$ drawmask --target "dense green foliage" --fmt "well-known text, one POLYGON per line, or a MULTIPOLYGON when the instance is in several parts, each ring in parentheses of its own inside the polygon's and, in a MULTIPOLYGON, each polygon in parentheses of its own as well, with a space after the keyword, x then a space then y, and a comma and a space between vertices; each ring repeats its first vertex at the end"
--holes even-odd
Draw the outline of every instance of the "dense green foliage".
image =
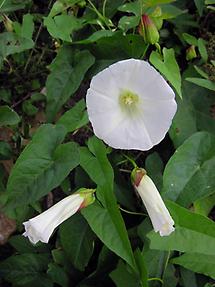
POLYGON ((211 0, 133 0, 59 0, 55 1, 29 0, 0 0, 0 235, 0 286, 47 287, 57 286, 68 287, 76 286, 83 287, 96 286, 141 287, 210 287, 215 286, 215 225, 214 221, 215 191, 215 46, 215 1, 211 0), (85 97, 91 78, 112 63, 128 58, 143 59, 150 62, 164 77, 175 91, 178 108, 169 132, 162 142, 147 152, 114 150, 95 137, 87 115, 85 97), (81 210, 62 224, 55 232, 48 244, 39 243, 34 246, 23 235, 23 222, 48 208, 58 201, 82 187, 96 189, 96 202, 81 210), (162 237, 155 233, 144 207, 131 184, 130 173, 133 168, 132 162, 145 169, 158 188, 175 222, 176 230, 170 236, 162 237), (149 15, 154 23, 153 31, 141 31, 141 17, 144 13, 149 15))

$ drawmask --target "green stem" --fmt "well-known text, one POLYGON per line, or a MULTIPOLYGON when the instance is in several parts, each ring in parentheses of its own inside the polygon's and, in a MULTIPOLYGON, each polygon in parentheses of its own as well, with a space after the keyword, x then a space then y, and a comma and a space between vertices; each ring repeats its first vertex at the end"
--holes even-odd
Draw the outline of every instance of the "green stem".
POLYGON ((144 216, 148 216, 146 214, 142 213, 135 212, 129 211, 125 209, 123 209, 123 208, 119 206, 119 209, 126 213, 133 215, 136 215, 141 216, 139 215, 144 216))
POLYGON ((103 17, 105 17, 105 11, 107 0, 104 0, 103 5, 102 12, 103 10, 103 17))
POLYGON ((129 161, 130 161, 134 168, 137 168, 138 167, 135 161, 128 156, 124 154, 122 155, 129 161))
POLYGON ((2 8, 6 1, 7 0, 3 0, 1 4, 0 5, 0 10, 2 8))

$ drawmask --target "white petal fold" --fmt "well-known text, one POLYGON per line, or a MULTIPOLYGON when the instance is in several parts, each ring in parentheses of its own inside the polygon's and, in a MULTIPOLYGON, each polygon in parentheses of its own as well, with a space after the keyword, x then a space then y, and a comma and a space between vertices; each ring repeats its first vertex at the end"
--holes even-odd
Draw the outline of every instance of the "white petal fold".
POLYGON ((46 243, 48 243, 50 237, 54 231, 57 226, 74 214, 78 211, 84 201, 84 197, 79 194, 73 194, 60 201, 56 204, 44 212, 33 218, 23 223, 25 230, 24 236, 29 238, 29 239, 34 245, 39 241, 46 243))

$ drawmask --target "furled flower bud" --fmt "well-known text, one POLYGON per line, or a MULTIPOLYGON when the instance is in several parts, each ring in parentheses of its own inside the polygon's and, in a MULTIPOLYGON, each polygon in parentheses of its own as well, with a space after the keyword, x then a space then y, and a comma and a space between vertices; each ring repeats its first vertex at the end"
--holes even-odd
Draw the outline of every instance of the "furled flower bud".
POLYGON ((3 15, 3 21, 5 28, 8 32, 12 32, 13 30, 13 22, 9 19, 10 18, 5 15, 3 15))
POLYGON ((82 208, 83 208, 93 203, 95 199, 93 193, 96 191, 92 189, 84 189, 84 188, 69 196, 66 197, 53 206, 37 216, 23 223, 25 227, 25 231, 24 236, 29 238, 29 239, 34 245, 39 241, 46 243, 48 243, 50 237, 54 231, 57 226, 67 219, 73 215, 82 208))
POLYGON ((195 47, 196 46, 192 45, 186 50, 186 60, 189 61, 197 57, 195 49, 195 47))
POLYGON ((155 232, 159 232, 161 236, 167 236, 171 234, 174 230, 174 222, 161 197, 156 187, 150 177, 146 175, 146 171, 143 169, 136 168, 132 171, 131 178, 134 186, 141 198, 145 206, 151 220, 155 232))
POLYGON ((139 32, 139 34, 143 36, 145 42, 150 44, 154 44, 158 42, 159 38, 159 34, 156 26, 151 18, 146 14, 144 14, 141 19, 141 21, 138 28, 139 32))

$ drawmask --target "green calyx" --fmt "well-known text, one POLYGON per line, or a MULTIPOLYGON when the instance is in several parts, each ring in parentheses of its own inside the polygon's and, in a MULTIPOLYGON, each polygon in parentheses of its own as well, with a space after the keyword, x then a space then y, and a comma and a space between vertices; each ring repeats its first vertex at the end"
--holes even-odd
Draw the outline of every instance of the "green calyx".
POLYGON ((145 169, 136 167, 136 168, 133 169, 131 173, 131 178, 132 184, 136 187, 138 187, 142 179, 147 173, 145 169))
POLYGON ((82 208, 85 207, 86 207, 91 204, 95 201, 95 197, 94 192, 95 194, 96 189, 92 189, 82 188, 80 189, 75 193, 78 194, 82 197, 84 198, 84 200, 82 204, 82 208))

